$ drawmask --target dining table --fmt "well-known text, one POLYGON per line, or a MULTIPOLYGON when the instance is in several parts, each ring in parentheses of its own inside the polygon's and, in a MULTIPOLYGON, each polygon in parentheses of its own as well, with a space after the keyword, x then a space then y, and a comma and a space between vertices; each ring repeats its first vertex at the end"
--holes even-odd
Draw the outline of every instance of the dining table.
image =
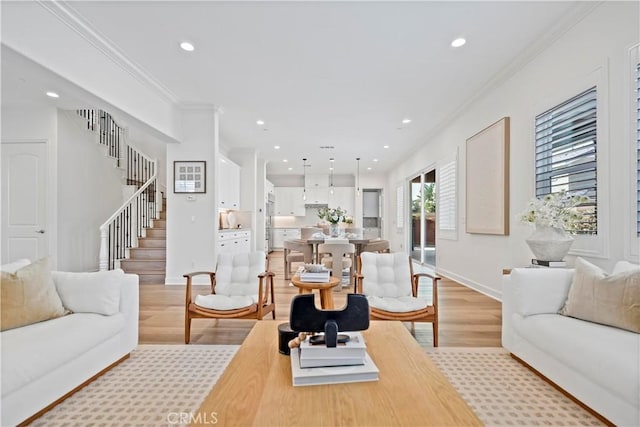
POLYGON ((328 238, 314 237, 307 239, 292 239, 293 242, 307 244, 312 246, 313 250, 312 252, 313 256, 313 263, 319 263, 318 254, 317 248, 319 244, 326 243, 337 243, 341 242, 348 243, 354 244, 356 249, 355 254, 356 257, 360 255, 364 246, 370 243, 371 239, 366 239, 360 236, 354 236, 356 237, 332 238, 328 238))

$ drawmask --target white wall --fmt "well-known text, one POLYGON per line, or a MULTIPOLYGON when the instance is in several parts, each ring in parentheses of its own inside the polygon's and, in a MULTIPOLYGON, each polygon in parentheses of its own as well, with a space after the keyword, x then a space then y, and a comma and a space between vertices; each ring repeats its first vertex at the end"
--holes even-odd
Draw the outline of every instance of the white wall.
POLYGON ((123 202, 122 184, 125 171, 116 167, 116 161, 108 157, 106 148, 98 143, 96 134, 84 129, 82 121, 67 111, 58 111, 58 118, 58 251, 58 268, 65 271, 97 271, 99 264, 100 232, 99 227, 123 202))
MULTIPOLYGON (((393 189, 393 199, 387 198, 386 209, 395 206, 395 188, 422 169, 444 158, 459 148, 458 211, 458 241, 437 239, 437 270, 441 273, 495 297, 500 297, 501 268, 528 265, 532 256, 524 241, 532 230, 515 219, 516 214, 524 209, 528 200, 534 196, 534 155, 533 122, 535 116, 597 83, 599 100, 599 170, 599 241, 577 241, 574 247, 596 264, 609 269, 616 260, 624 258, 625 235, 631 232, 623 208, 628 206, 626 187, 633 176, 628 166, 628 116, 625 112, 628 104, 628 49, 639 40, 638 2, 604 2, 589 15, 510 78, 491 90, 458 115, 456 119, 420 145, 411 157, 396 167, 389 175, 386 188, 393 189), (511 232, 509 236, 491 236, 465 233, 465 140, 504 116, 511 116, 510 189, 510 214, 511 232)), ((401 233, 387 220, 387 231, 393 250, 406 250, 406 229, 401 233)))
POLYGON ((166 284, 184 284, 185 280, 182 275, 191 271, 211 271, 215 268, 217 237, 218 207, 217 187, 219 171, 218 164, 219 131, 218 114, 213 108, 184 109, 182 116, 182 121, 184 128, 184 139, 178 144, 167 144, 167 170, 173 171, 173 161, 198 160, 206 160, 206 193, 174 193, 172 184, 168 186, 167 203, 167 245, 166 284))

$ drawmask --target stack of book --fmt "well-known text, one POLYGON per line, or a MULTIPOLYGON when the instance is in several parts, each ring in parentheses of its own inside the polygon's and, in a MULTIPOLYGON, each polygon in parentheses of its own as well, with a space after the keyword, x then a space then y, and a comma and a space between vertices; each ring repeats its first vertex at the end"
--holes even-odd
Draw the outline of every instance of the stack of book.
POLYGON ((548 261, 535 259, 531 259, 531 263, 533 267, 539 267, 560 268, 566 268, 568 264, 564 261, 548 261))
POLYGON ((298 349, 291 352, 291 363, 293 386, 299 386, 354 382, 377 381, 379 372, 377 367, 366 351, 366 345, 360 332, 351 332, 349 341, 331 349, 322 344, 310 344, 309 340, 303 341, 298 349))
POLYGON ((325 270, 318 272, 309 272, 304 270, 299 273, 300 280, 303 282, 326 283, 329 282, 330 272, 329 270, 325 270))

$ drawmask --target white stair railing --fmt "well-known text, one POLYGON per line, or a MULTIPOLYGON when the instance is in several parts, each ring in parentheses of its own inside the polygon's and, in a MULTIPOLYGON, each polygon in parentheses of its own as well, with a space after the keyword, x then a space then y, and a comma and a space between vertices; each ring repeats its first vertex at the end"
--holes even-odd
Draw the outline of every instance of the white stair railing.
POLYGON ((160 209, 161 205, 161 194, 158 189, 156 172, 148 181, 143 185, 106 221, 99 228, 101 238, 99 260, 99 267, 100 271, 116 269, 119 261, 127 257, 128 248, 137 246, 138 237, 144 237, 146 228, 151 227, 151 220, 160 218, 160 211, 158 207, 158 198, 160 198, 160 209))

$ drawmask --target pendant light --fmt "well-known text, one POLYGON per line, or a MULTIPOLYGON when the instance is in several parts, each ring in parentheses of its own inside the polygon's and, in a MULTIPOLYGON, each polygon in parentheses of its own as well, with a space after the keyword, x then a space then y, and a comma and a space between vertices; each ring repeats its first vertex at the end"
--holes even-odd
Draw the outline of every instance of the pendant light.
POLYGON ((334 158, 330 158, 330 181, 329 185, 330 189, 330 194, 334 194, 333 172, 334 166, 334 158))
POLYGON ((357 163, 357 174, 356 178, 357 192, 357 196, 360 196, 359 176, 359 167, 360 157, 358 157, 357 159, 356 157, 357 163))
POLYGON ((306 164, 307 158, 303 158, 303 178, 304 182, 303 187, 303 200, 305 201, 307 200, 306 195, 306 164))

